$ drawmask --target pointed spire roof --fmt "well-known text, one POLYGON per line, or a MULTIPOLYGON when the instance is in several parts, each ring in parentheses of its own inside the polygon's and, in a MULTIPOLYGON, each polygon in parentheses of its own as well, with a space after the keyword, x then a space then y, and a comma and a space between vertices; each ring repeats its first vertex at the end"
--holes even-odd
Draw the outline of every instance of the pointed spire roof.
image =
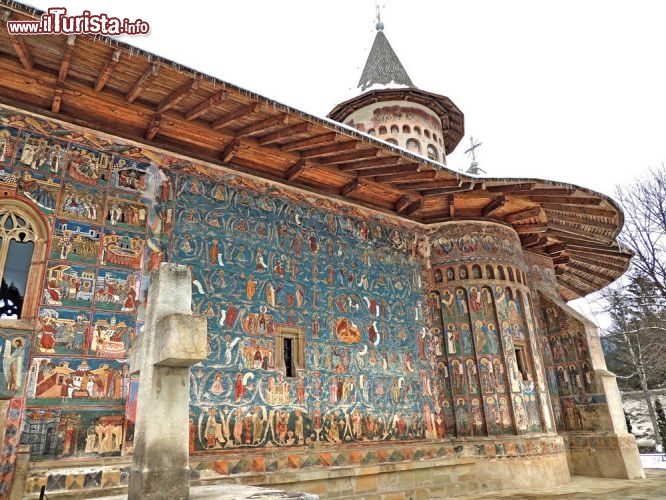
POLYGON ((377 34, 367 60, 359 82, 358 86, 362 92, 371 87, 395 88, 408 87, 415 87, 401 62, 383 32, 383 23, 377 22, 377 34))

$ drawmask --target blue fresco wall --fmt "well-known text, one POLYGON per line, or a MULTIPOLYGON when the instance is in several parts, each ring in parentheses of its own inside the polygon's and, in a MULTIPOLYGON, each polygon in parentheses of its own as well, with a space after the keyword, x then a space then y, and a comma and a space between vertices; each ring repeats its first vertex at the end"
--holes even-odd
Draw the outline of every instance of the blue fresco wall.
POLYGON ((420 282, 421 267, 416 257, 414 232, 357 212, 345 213, 337 203, 321 199, 316 202, 269 185, 258 191, 252 183, 231 175, 217 183, 183 175, 176 177, 176 222, 169 250, 170 260, 192 267, 194 311, 208 317, 210 355, 207 361, 191 370, 191 414, 197 450, 243 446, 300 445, 314 441, 336 443, 360 440, 421 439, 433 430, 432 345, 436 342, 426 330, 422 310, 420 282), (304 331, 305 357, 302 369, 289 379, 276 363, 277 336, 284 327, 304 331))

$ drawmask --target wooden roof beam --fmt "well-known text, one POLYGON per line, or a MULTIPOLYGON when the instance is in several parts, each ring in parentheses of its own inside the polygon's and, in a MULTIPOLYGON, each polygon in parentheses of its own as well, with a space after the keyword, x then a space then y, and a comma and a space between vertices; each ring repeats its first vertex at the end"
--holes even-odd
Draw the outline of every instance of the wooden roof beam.
POLYGON ((615 218, 618 216, 618 212, 613 210, 596 208, 593 207, 583 206, 576 207, 566 206, 556 203, 542 203, 541 206, 546 210, 552 211, 551 210, 576 214, 581 214, 604 217, 615 218))
POLYGON ((311 148, 314 147, 333 142, 338 138, 339 134, 335 132, 330 132, 313 137, 294 141, 280 146, 280 150, 286 152, 311 148))
MULTIPOLYGON (((34 61, 26 41, 26 36, 8 34, 9 39, 24 69, 29 71, 33 69, 34 61)), ((7 22, 11 19, 11 11, 5 9, 2 13, 3 24, 6 26, 7 22)))
POLYGON ((420 166, 417 164, 401 164, 394 166, 380 167, 380 168, 357 171, 357 175, 360 177, 372 177, 377 179, 377 182, 386 182, 383 177, 399 174, 399 175, 418 173, 420 166))
POLYGON ((596 278, 608 281, 614 280, 617 276, 609 276, 594 270, 591 270, 587 268, 582 266, 575 261, 577 260, 572 260, 568 262, 567 267, 578 272, 579 272, 593 276, 596 278))
POLYGON ((440 196, 444 194, 459 193, 473 190, 475 183, 473 182, 463 182, 460 187, 456 187, 431 189, 420 189, 420 194, 424 197, 440 196))
POLYGON ((423 208, 423 199, 419 198, 408 206, 405 210, 405 215, 410 216, 412 215, 423 208))
POLYGON ((227 98, 227 90, 221 90, 188 110, 184 113, 185 120, 189 121, 199 117, 215 107, 220 104, 223 100, 227 98))
POLYGON ((379 153, 379 149, 372 148, 370 149, 361 149, 358 151, 351 152, 333 156, 324 157, 319 160, 320 164, 325 165, 335 165, 341 163, 345 163, 375 156, 379 153))
MULTIPOLYGON (((425 180, 420 182, 396 183, 396 187, 399 189, 418 189, 431 190, 443 188, 447 189, 449 193, 454 192, 457 190, 463 191, 466 183, 457 179, 437 179, 433 178, 432 180, 425 180)), ((386 178, 381 180, 386 182, 386 178)))
POLYGON ((117 49, 113 49, 111 52, 109 57, 105 63, 97 79, 93 88, 95 92, 100 92, 106 84, 120 60, 121 54, 121 50, 117 49))
POLYGON ((580 254, 578 250, 573 250, 569 249, 568 252, 570 256, 574 262, 579 262, 590 265, 595 266, 606 268, 618 272, 623 273, 626 271, 627 267, 620 264, 616 264, 610 263, 602 259, 597 255, 596 258, 589 257, 584 254, 580 254))
POLYGON ((403 212, 412 202, 411 198, 407 195, 404 195, 396 202, 394 207, 394 211, 399 214, 403 212))
POLYGON ((292 181, 295 179, 308 169, 314 166, 309 162, 303 161, 305 160, 300 160, 295 164, 288 169, 284 176, 286 180, 292 181))
POLYGON ((561 243, 556 243, 548 246, 546 247, 546 251, 548 254, 553 255, 559 254, 563 252, 567 249, 567 247, 566 243, 559 242, 561 243))
POLYGON ((157 113, 161 113, 175 106, 184 99, 192 92, 198 89, 198 80, 192 78, 177 88, 161 101, 156 108, 157 113))
POLYGON ((586 241, 592 243, 609 244, 612 242, 612 238, 606 237, 601 235, 597 235, 593 233, 582 233, 569 228, 559 226, 552 221, 548 221, 549 233, 554 236, 565 241, 571 240, 586 241))
POLYGON ((521 183, 501 185, 489 186, 485 189, 490 192, 499 192, 505 194, 513 193, 515 191, 528 191, 534 188, 535 184, 534 182, 530 182, 526 183, 521 183))
POLYGON ((280 125, 288 124, 289 115, 286 113, 280 113, 282 114, 275 115, 240 129, 235 132, 235 138, 244 137, 260 133, 280 125))
POLYGON ((525 248, 531 248, 539 246, 545 246, 547 242, 547 238, 542 234, 535 233, 531 233, 526 235, 520 236, 521 245, 525 248))
POLYGON ((557 188, 534 188, 526 190, 520 190, 512 191, 511 194, 515 196, 569 196, 576 191, 568 188, 557 188))
MULTIPOLYGON (((382 180, 383 182, 398 183, 416 182, 433 181, 438 177, 439 173, 434 170, 417 170, 415 171, 407 171, 396 173, 390 176, 385 176, 382 180)), ((456 182, 455 183, 450 180, 441 180, 445 182, 445 186, 457 186, 460 184, 456 182)))
MULTIPOLYGON (((585 286, 593 290, 599 289, 599 284, 593 282, 589 280, 571 272, 567 266, 566 270, 568 271, 563 276, 568 279, 569 278, 573 278, 578 281, 585 286)), ((608 281, 611 281, 611 278, 604 278, 608 281)))
POLYGON ((501 208, 505 205, 507 200, 505 196, 498 196, 488 203, 482 210, 482 216, 487 217, 491 216, 494 212, 501 208))
POLYGON ((598 205, 603 202, 603 198, 589 197, 557 196, 535 195, 530 195, 525 196, 530 200, 536 202, 553 203, 567 205, 598 205))
POLYGON ((59 113, 61 104, 64 87, 62 82, 57 81, 54 90, 54 95, 52 100, 51 111, 54 113, 59 113))
POLYGON ((567 255, 560 255, 552 257, 553 264, 556 265, 564 265, 569 263, 570 257, 567 255))
MULTIPOLYGON (((383 157, 351 163, 347 165, 339 165, 338 168, 343 171, 358 171, 360 175, 362 171, 390 166, 397 166, 404 163, 404 159, 400 157, 390 156, 388 157, 383 157)), ((372 175, 371 172, 370 174, 366 174, 366 176, 372 175)))
POLYGON ((229 163, 237 153, 240 148, 241 142, 237 139, 233 140, 225 147, 220 156, 221 163, 229 163))
POLYGON ((63 55, 60 64, 59 68, 58 81, 63 82, 65 81, 68 73, 76 39, 76 35, 67 35, 64 46, 63 55))
MULTIPOLYGON (((563 280, 564 271, 562 270, 559 274, 560 279, 558 280, 559 285, 567 289, 576 296, 583 297, 590 293, 589 291, 583 291, 574 285, 567 281, 563 280)), ((558 269, 556 269, 556 275, 558 275, 558 269)))
POLYGON ((307 132, 312 129, 314 125, 309 122, 302 122, 297 124, 271 133, 258 138, 257 143, 262 146, 270 145, 270 144, 292 136, 298 134, 307 132))
POLYGON ((547 232, 548 228, 546 224, 536 223, 534 224, 530 224, 514 225, 513 228, 517 234, 522 235, 534 233, 542 233, 547 232))
POLYGON ((159 72, 159 67, 160 67, 158 63, 150 63, 144 72, 140 77, 134 84, 126 96, 126 101, 131 104, 141 93, 146 84, 157 76, 159 72))
POLYGON ((506 222, 513 223, 519 222, 540 216, 541 212, 541 208, 537 206, 507 215, 504 219, 506 222))
POLYGON ((156 113, 152 118, 150 123, 146 131, 145 136, 146 140, 153 140, 157 133, 161 124, 161 119, 162 117, 160 113, 156 113))
POLYGON ((600 246, 579 240, 577 241, 572 240, 572 241, 567 242, 568 252, 573 252, 586 254, 594 256, 598 254, 618 257, 619 258, 623 258, 630 259, 630 255, 625 254, 621 250, 608 247, 600 246))
POLYGON ((242 107, 215 120, 210 123, 210 127, 213 129, 218 129, 223 127, 249 114, 256 112, 260 106, 258 102, 254 102, 250 104, 242 107))
POLYGON ((362 182, 358 179, 354 179, 354 180, 345 186, 341 189, 340 194, 341 196, 346 197, 350 194, 359 189, 363 186, 362 182))
POLYGON ((598 222, 593 220, 577 218, 570 215, 564 215, 555 213, 551 210, 545 210, 550 219, 563 221, 574 224, 579 224, 593 227, 610 231, 614 231, 618 230, 618 226, 614 224, 609 224, 598 222))
MULTIPOLYGON (((310 158, 323 157, 343 152, 356 150, 361 147, 361 143, 358 141, 345 141, 324 146, 301 153, 301 158, 305 159, 310 158)), ((281 147, 280 149, 284 151, 281 147)))

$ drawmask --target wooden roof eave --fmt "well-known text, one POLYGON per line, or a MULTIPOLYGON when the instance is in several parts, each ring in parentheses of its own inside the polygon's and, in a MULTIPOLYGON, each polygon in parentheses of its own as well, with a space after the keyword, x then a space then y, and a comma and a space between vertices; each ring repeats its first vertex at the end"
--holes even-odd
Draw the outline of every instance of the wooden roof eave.
MULTIPOLYGON (((31 37, 22 44, 10 38, 4 26, 0 28, 0 89, 5 103, 47 116, 165 149, 200 160, 286 183, 295 183, 313 191, 349 199, 355 203, 390 212, 427 225, 468 213, 509 223, 524 236, 538 236, 538 249, 557 243, 567 243, 572 260, 596 253, 613 259, 614 264, 592 268, 598 274, 619 276, 632 255, 618 247, 615 241, 623 223, 623 213, 611 198, 578 186, 548 180, 481 178, 461 173, 329 119, 316 117, 106 37, 77 36, 75 40, 65 36, 31 37), (316 158, 303 162, 313 149, 331 147, 331 152, 322 156, 331 165, 319 165, 316 158), (546 219, 538 220, 526 217, 524 213, 537 206, 546 219), (358 157, 343 150, 345 142, 353 144, 358 157), (251 156, 272 160, 261 165, 248 161, 251 156), (590 227, 595 229, 595 237, 585 233, 590 227), (126 82, 118 75, 132 75, 126 82), (476 207, 466 212, 467 203, 476 207), (76 56, 81 50, 85 57, 76 56)), ((4 8, 16 19, 36 18, 42 13, 16 3, 4 8)), ((448 100, 439 104, 454 107, 449 126, 457 126, 458 112, 462 134, 462 113, 448 100)), ((434 96, 417 89, 408 89, 412 100, 434 96)), ((561 264, 562 276, 566 276, 566 264, 561 264)), ((590 289, 599 286, 593 279, 590 289)))

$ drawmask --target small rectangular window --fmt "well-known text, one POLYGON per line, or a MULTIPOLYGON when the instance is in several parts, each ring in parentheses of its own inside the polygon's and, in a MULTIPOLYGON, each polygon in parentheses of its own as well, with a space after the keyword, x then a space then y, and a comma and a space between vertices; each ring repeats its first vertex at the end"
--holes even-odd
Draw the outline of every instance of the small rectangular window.
POLYGON ((284 371, 286 377, 298 377, 298 371, 304 370, 305 366, 305 352, 304 329, 290 326, 279 326, 276 342, 275 351, 276 367, 284 371))
POLYGON ((518 369, 521 374, 523 380, 532 380, 532 378, 528 360, 524 345, 523 347, 521 344, 520 346, 515 346, 515 353, 518 369))

